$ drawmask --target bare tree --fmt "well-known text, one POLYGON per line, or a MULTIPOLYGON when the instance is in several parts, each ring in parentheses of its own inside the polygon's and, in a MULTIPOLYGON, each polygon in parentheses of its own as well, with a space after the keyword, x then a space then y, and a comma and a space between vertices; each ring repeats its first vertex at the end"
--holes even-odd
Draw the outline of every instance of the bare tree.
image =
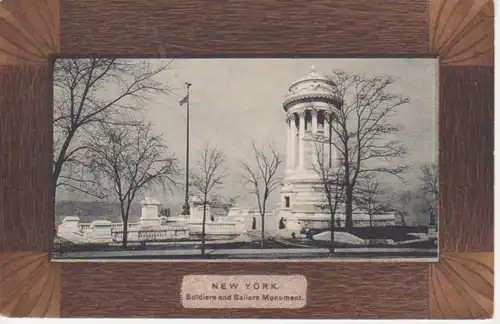
POLYGON ((369 226, 373 227, 373 220, 374 216, 384 214, 393 210, 392 201, 395 193, 390 194, 388 190, 381 185, 374 174, 367 174, 356 189, 355 198, 355 203, 358 208, 369 216, 369 226))
POLYGON ((437 168, 435 163, 428 163, 421 166, 421 170, 422 174, 420 178, 422 182, 421 189, 428 198, 431 206, 431 211, 435 214, 437 209, 438 193, 438 187, 437 168))
POLYGON ((91 137, 100 123, 107 123, 111 125, 134 125, 135 121, 124 121, 119 118, 122 113, 137 110, 148 100, 153 93, 169 93, 169 88, 162 82, 154 79, 169 67, 169 63, 154 67, 145 60, 140 61, 109 58, 66 58, 55 61, 53 75, 54 92, 53 109, 54 143, 53 172, 52 178, 54 194, 58 186, 71 186, 75 181, 80 182, 84 180, 81 176, 82 167, 80 163, 82 158, 88 148, 85 137, 91 137))
POLYGON ((256 167, 251 167, 249 163, 246 162, 242 163, 242 178, 245 183, 251 186, 251 191, 256 197, 261 218, 261 248, 264 248, 265 232, 265 217, 267 201, 272 192, 276 190, 280 186, 281 178, 277 174, 278 169, 283 162, 279 154, 271 144, 267 147, 259 148, 253 143, 253 148, 255 159, 256 167))
POLYGON ((203 197, 203 210, 202 233, 201 256, 205 255, 206 212, 209 196, 215 187, 223 184, 223 179, 227 174, 227 170, 223 168, 224 160, 225 160, 224 155, 218 148, 206 145, 202 151, 200 158, 196 163, 197 169, 191 172, 191 184, 203 197))
POLYGON ((325 194, 325 202, 319 206, 323 210, 327 210, 330 215, 330 242, 331 240, 330 252, 334 252, 335 217, 338 209, 344 201, 344 181, 345 177, 342 175, 343 169, 342 164, 331 160, 328 151, 329 151, 330 141, 322 135, 318 135, 314 140, 315 154, 315 161, 313 164, 313 168, 318 175, 321 181, 321 188, 317 189, 325 194), (325 153, 325 147, 329 149, 325 153))
POLYGON ((429 215, 429 211, 432 210, 432 205, 427 196, 427 195, 420 190, 407 189, 398 192, 395 196, 393 201, 394 207, 397 211, 397 215, 403 222, 405 226, 412 226, 416 224, 425 224, 428 220, 429 215))
POLYGON ((383 173, 395 176, 402 180, 401 175, 408 167, 388 162, 406 156, 406 149, 403 143, 396 139, 395 135, 399 130, 398 126, 393 124, 390 120, 396 110, 409 102, 409 98, 391 93, 391 86, 395 83, 395 79, 388 77, 369 77, 359 74, 351 74, 341 71, 334 71, 330 78, 335 86, 335 94, 340 100, 342 104, 340 108, 333 110, 329 118, 331 141, 332 145, 338 153, 342 163, 345 189, 345 198, 346 228, 352 228, 353 224, 352 218, 355 189, 358 183, 359 178, 371 173, 383 173))
POLYGON ((123 222, 123 247, 127 248, 129 214, 131 206, 134 200, 147 189, 157 186, 166 190, 171 190, 176 183, 175 179, 179 172, 176 158, 172 155, 167 155, 167 148, 160 136, 152 134, 151 124, 122 127, 101 123, 98 128, 99 132, 95 133, 93 141, 88 143, 85 167, 88 174, 86 185, 88 189, 93 191, 94 195, 105 201, 118 201, 123 222))
POLYGON ((415 221, 411 219, 412 214, 411 205, 414 200, 412 191, 408 190, 403 190, 398 192, 395 196, 395 208, 397 211, 397 215, 401 221, 403 226, 407 226, 412 225, 415 221))

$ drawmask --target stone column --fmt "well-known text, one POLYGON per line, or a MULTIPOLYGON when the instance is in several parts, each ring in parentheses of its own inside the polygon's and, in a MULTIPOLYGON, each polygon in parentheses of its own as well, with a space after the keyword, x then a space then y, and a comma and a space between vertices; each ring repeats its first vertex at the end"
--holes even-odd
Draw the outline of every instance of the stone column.
POLYGON ((298 163, 299 165, 299 169, 304 169, 304 145, 305 125, 305 111, 304 111, 300 113, 299 132, 299 159, 298 163))
POLYGON ((290 116, 287 116, 286 119, 286 137, 287 141, 286 154, 287 154, 286 159, 286 168, 287 170, 291 169, 291 136, 290 134, 292 130, 291 125, 291 121, 290 116))
POLYGON ((312 110, 311 112, 312 120, 312 134, 315 135, 317 134, 318 125, 317 118, 317 112, 316 110, 312 110))
POLYGON ((286 128, 285 126, 286 132, 286 152, 285 168, 288 169, 289 167, 289 151, 290 145, 288 129, 289 129, 289 124, 288 117, 287 115, 285 122, 286 128))
POLYGON ((325 142, 323 150, 323 163, 326 165, 324 166, 328 166, 329 148, 329 130, 330 132, 329 125, 329 113, 325 111, 324 114, 324 130, 325 142))
POLYGON ((317 146, 316 138, 318 129, 317 113, 316 109, 311 111, 312 119, 312 140, 310 143, 311 147, 311 151, 312 157, 311 155, 312 166, 315 170, 316 168, 318 163, 317 162, 318 157, 317 146))
POLYGON ((291 170, 295 170, 296 166, 296 137, 297 139, 295 120, 295 116, 293 113, 290 117, 290 126, 289 130, 290 130, 289 134, 290 144, 290 168, 291 170))
MULTIPOLYGON (((332 143, 337 137, 337 133, 333 130, 338 130, 338 125, 334 120, 330 120, 331 122, 331 129, 330 131, 332 139, 332 143)), ((333 163, 337 163, 338 153, 337 149, 332 145, 331 157, 333 163)), ((331 114, 330 116, 332 116, 331 114)))

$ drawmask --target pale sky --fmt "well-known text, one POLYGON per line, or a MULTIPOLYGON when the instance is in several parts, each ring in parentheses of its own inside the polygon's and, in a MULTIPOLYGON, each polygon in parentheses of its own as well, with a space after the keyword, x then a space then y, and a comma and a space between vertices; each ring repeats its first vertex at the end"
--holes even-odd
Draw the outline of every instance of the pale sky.
MULTIPOLYGON (((155 130, 163 135, 169 148, 178 158, 183 169, 185 164, 185 131, 186 109, 178 104, 185 94, 184 81, 192 83, 190 100, 191 154, 191 166, 199 156, 199 152, 206 143, 218 147, 225 154, 229 173, 225 185, 217 192, 223 196, 240 196, 236 202, 243 207, 255 207, 254 196, 245 196, 239 175, 241 162, 249 159, 253 162, 252 141, 260 146, 272 142, 285 160, 286 148, 285 112, 282 107, 283 98, 289 86, 295 81, 308 75, 313 64, 319 73, 327 74, 336 69, 352 73, 364 73, 369 76, 388 75, 395 77, 397 81, 392 88, 393 92, 410 98, 411 103, 399 108, 392 121, 402 127, 397 137, 407 145, 409 153, 401 162, 412 167, 405 176, 409 187, 418 187, 419 166, 423 163, 435 162, 437 150, 437 68, 437 62, 433 59, 176 59, 161 77, 174 89, 171 95, 155 95, 145 108, 146 118, 154 124, 155 130)), ((183 200, 182 187, 175 194, 157 198, 165 204, 181 204, 183 200)), ((388 180, 396 188, 404 189, 405 185, 393 180, 388 180)), ((275 193, 269 206, 275 206, 278 200, 275 193)), ((162 60, 152 60, 156 63, 162 60)), ((183 182, 182 176, 178 181, 183 182)))

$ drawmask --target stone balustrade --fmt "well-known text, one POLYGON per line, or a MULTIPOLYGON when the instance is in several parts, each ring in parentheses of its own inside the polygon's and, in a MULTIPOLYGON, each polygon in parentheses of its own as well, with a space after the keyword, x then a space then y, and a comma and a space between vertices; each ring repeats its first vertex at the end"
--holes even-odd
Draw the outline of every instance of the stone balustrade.
MULTIPOLYGON (((164 228, 162 229, 150 229, 146 230, 134 229, 127 232, 127 237, 129 242, 152 242, 165 240, 182 239, 189 238, 189 231, 186 229, 164 228)), ((123 231, 116 231, 111 233, 113 243, 114 242, 122 242, 124 233, 123 231)))
MULTIPOLYGON (((83 233, 87 231, 91 228, 91 223, 78 223, 78 226, 79 232, 83 233)), ((123 223, 111 223, 111 229, 113 232, 116 231, 123 231, 123 223)), ((139 227, 139 223, 135 222, 134 223, 130 223, 128 224, 128 228, 131 229, 137 228, 139 227)))
MULTIPOLYGON (((244 223, 240 222, 205 222, 205 233, 208 235, 215 234, 236 235, 243 234, 246 230, 244 223)), ((201 234, 202 230, 202 221, 198 222, 189 222, 188 225, 191 233, 197 234, 201 234)))
MULTIPOLYGON (((131 242, 136 242, 170 240, 190 238, 190 235, 198 238, 202 231, 202 218, 203 210, 199 200, 193 200, 192 209, 192 213, 189 217, 179 216, 171 218, 167 218, 159 216, 158 211, 159 202, 150 198, 145 198, 141 203, 142 207, 141 216, 137 223, 128 223, 127 230, 127 240, 131 242)), ((77 243, 106 243, 119 242, 123 241, 124 230, 123 223, 115 223, 105 220, 97 220, 91 223, 80 223, 79 217, 73 216, 64 218, 63 223, 58 226, 58 235, 71 241, 76 234, 82 237, 83 242, 77 243)), ((246 234, 248 225, 244 220, 218 221, 210 221, 210 211, 205 226, 205 234, 209 237, 233 237, 246 234)))
MULTIPOLYGON (((111 227, 113 232, 116 231, 123 231, 123 223, 112 223, 111 227)), ((128 223, 128 229, 134 229, 139 227, 139 223, 128 223)))
POLYGON ((80 232, 84 233, 85 232, 90 229, 90 223, 79 223, 78 227, 80 232))

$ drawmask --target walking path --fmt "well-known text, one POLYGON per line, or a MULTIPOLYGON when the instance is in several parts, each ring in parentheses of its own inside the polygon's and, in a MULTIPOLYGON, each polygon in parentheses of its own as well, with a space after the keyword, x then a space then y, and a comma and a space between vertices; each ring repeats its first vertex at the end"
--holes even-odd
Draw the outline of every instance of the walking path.
MULTIPOLYGON (((109 256, 116 257, 152 256, 150 257, 161 256, 193 256, 200 255, 200 249, 184 249, 182 250, 156 250, 134 251, 100 251, 78 252, 69 252, 62 254, 66 258, 100 258, 109 256)), ((306 248, 302 249, 264 249, 266 250, 258 249, 228 249, 224 250, 206 249, 206 255, 217 255, 222 256, 226 255, 231 256, 250 255, 259 256, 264 254, 279 255, 323 253, 328 253, 328 249, 317 249, 306 248)))
MULTIPOLYGON (((153 242, 149 242, 148 241, 147 246, 167 246, 172 245, 183 246, 196 245, 200 245, 202 244, 201 240, 197 241, 175 241, 153 242)), ((204 243, 209 244, 218 244, 237 243, 244 242, 240 240, 208 240, 204 243)), ((142 245, 138 242, 130 242, 129 241, 128 246, 139 246, 142 245)), ((123 244, 120 242, 116 243, 111 243, 110 246, 120 246, 123 244)))
MULTIPOLYGON (((225 257, 230 258, 246 258, 250 257, 263 258, 300 257, 298 258, 327 256, 330 250, 323 248, 288 248, 285 249, 207 249, 206 253, 208 257, 215 256, 222 259, 225 257)), ((78 252, 69 252, 57 255, 56 253, 54 258, 77 258, 91 259, 94 258, 131 258, 138 257, 140 258, 149 257, 153 258, 158 257, 194 257, 200 255, 200 250, 196 249, 184 249, 170 250, 165 250, 124 251, 100 251, 78 252)), ((362 247, 360 248, 336 248, 335 253, 340 255, 345 254, 353 255, 360 254, 373 254, 374 256, 387 254, 393 256, 399 253, 404 254, 427 254, 435 252, 435 249, 430 249, 392 248, 388 249, 384 248, 376 248, 362 247)))

